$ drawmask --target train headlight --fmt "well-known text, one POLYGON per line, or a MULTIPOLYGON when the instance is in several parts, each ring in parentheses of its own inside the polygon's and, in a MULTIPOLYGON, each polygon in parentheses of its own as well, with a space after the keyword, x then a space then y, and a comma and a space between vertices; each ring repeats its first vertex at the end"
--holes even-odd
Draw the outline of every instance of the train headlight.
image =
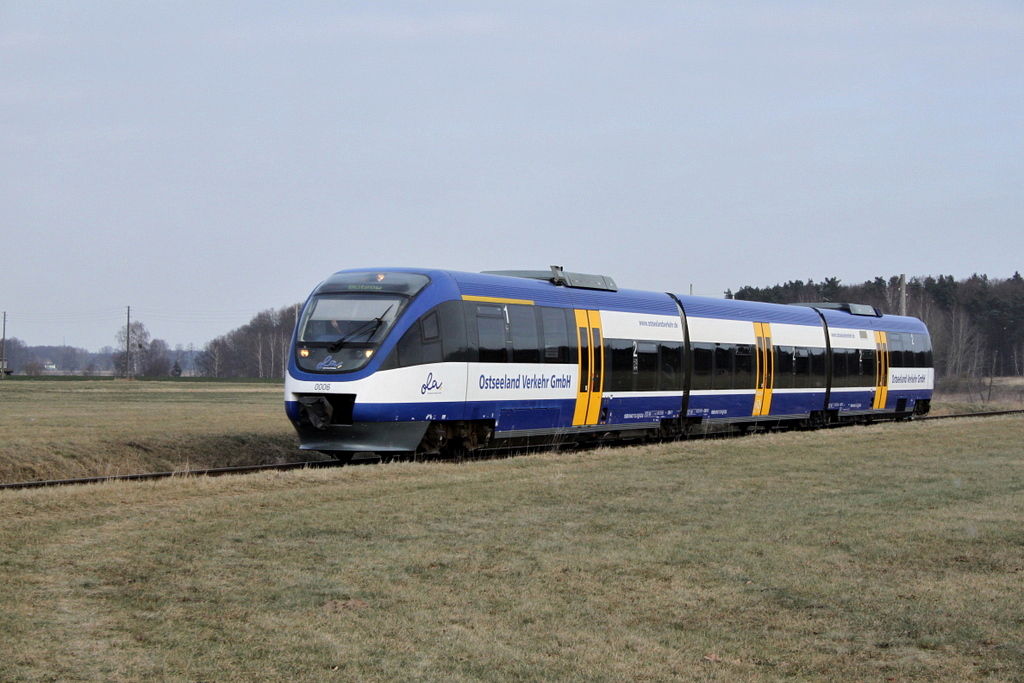
POLYGON ((365 356, 368 358, 372 357, 374 350, 372 349, 366 349, 365 352, 365 356))
POLYGON ((310 353, 309 349, 304 348, 299 350, 299 355, 304 358, 309 357, 310 353))

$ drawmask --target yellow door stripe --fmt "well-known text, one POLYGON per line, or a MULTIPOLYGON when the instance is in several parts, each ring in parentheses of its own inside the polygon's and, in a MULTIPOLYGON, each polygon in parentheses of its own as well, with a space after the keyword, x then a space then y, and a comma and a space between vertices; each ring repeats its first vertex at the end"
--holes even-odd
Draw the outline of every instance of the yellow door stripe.
POLYGON ((578 375, 577 398, 574 412, 573 425, 586 425, 590 395, 590 380, 593 374, 591 370, 593 357, 590 341, 589 321, 586 310, 575 310, 576 329, 575 334, 579 353, 578 364, 578 375))
POLYGON ((765 399, 762 405, 762 415, 767 415, 770 413, 773 395, 775 375, 774 370, 774 353, 771 328, 769 323, 763 323, 762 328, 764 335, 763 343, 764 347, 765 369, 765 399))
POLYGON ((530 300, 510 298, 492 297, 469 295, 463 295, 462 298, 465 301, 492 303, 511 304, 534 305, 534 301, 530 300))
POLYGON ((752 412, 752 416, 764 416, 770 413, 774 381, 774 354, 772 344, 770 323, 753 323, 756 340, 755 365, 755 396, 752 412))
POLYGON ((601 411, 605 368, 603 330, 599 311, 575 310, 577 348, 579 352, 578 368, 579 378, 573 424, 577 426, 599 424, 601 411))
POLYGON ((877 410, 881 410, 885 409, 887 401, 889 366, 889 355, 887 339, 887 333, 882 331, 875 331, 876 351, 876 390, 873 408, 877 410))
POLYGON ((589 321, 591 331, 592 377, 594 378, 590 383, 590 391, 589 406, 587 414, 587 424, 598 425, 603 395, 604 371, 604 345, 602 324, 599 311, 588 311, 589 321))

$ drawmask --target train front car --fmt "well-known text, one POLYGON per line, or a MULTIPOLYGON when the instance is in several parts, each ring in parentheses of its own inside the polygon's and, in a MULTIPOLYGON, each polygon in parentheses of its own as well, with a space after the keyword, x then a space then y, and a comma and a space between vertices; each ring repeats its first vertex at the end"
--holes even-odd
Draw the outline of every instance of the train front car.
POLYGON ((400 383, 406 378, 378 372, 403 334, 425 310, 451 295, 449 282, 442 273, 384 270, 338 272, 320 284, 306 302, 294 333, 288 365, 285 390, 285 410, 296 429, 303 449, 323 451, 344 459, 357 452, 400 453, 415 451, 426 429, 426 422, 403 419, 403 401, 414 403, 422 382, 407 386, 400 383))

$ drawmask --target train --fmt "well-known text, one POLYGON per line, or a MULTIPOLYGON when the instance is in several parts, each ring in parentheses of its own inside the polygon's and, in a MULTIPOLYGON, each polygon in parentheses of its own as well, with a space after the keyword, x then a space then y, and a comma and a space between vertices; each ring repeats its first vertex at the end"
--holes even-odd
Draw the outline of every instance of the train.
POLYGON ((884 314, 872 306, 847 303, 775 304, 619 288, 610 276, 570 272, 554 265, 548 270, 469 272, 408 268, 342 270, 326 278, 312 291, 298 318, 290 348, 285 385, 285 412, 297 431, 302 449, 320 451, 343 461, 358 457, 461 456, 482 451, 547 445, 576 447, 617 441, 668 440, 715 431, 805 428, 910 418, 928 413, 934 385, 933 353, 927 326, 917 318, 884 314))

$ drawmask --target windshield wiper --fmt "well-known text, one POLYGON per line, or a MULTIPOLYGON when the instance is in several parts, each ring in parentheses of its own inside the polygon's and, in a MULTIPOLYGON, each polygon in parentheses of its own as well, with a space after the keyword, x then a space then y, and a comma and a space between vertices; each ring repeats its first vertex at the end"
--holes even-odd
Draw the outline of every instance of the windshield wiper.
POLYGON ((390 311, 393 307, 392 303, 380 316, 368 321, 364 324, 340 338, 328 348, 328 352, 333 353, 339 351, 344 345, 355 337, 364 334, 369 331, 368 339, 372 337, 383 324, 384 318, 390 311))

